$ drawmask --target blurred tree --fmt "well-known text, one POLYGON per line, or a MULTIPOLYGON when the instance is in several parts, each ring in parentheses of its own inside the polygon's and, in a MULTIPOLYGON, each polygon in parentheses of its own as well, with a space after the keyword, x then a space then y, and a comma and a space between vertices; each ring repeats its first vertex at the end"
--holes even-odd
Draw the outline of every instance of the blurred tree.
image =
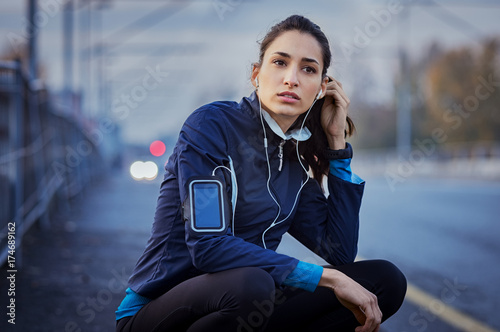
MULTIPOLYGON (((458 144, 467 149, 478 144, 491 144, 500 141, 500 66, 498 54, 499 44, 498 39, 492 39, 484 42, 481 48, 465 47, 448 51, 421 62, 418 68, 421 72, 419 85, 419 73, 415 75, 414 82, 418 84, 415 89, 421 93, 420 105, 414 105, 413 113, 415 136, 419 137, 430 137, 436 128, 443 129, 447 135, 446 144, 458 144)), ((416 92, 417 100, 420 93, 416 92)))
MULTIPOLYGON (((417 61, 414 61, 411 65, 411 91, 412 97, 411 101, 412 117, 412 136, 413 140, 418 139, 424 139, 429 136, 432 129, 427 128, 429 122, 434 123, 429 119, 430 117, 428 110, 427 101, 428 95, 432 93, 428 83, 426 74, 429 66, 442 56, 444 52, 439 43, 433 42, 429 47, 427 52, 425 52, 423 57, 417 61)), ((399 84, 400 78, 397 76, 395 84, 399 84)))
MULTIPOLYGON (((27 73, 28 71, 29 56, 28 51, 28 46, 25 44, 20 44, 17 49, 11 48, 13 47, 7 46, 3 47, 3 52, 0 53, 0 60, 5 61, 11 61, 20 60, 24 71, 27 73)), ((45 66, 43 64, 39 63, 37 67, 38 77, 40 79, 45 82, 47 77, 45 66)))
MULTIPOLYGON (((500 142, 500 59, 499 55, 500 43, 499 39, 490 39, 483 42, 480 47, 465 46, 457 49, 445 50, 436 42, 432 43, 423 57, 412 59, 411 67, 412 143, 431 138, 436 129, 444 131, 444 146, 453 153, 470 154, 474 148, 479 147, 486 151, 500 142)), ((356 76, 355 89, 352 94, 351 110, 358 132, 353 141, 361 148, 386 148, 395 146, 397 113, 395 102, 376 103, 365 92, 374 89, 375 84, 371 72, 362 67, 356 76)), ((395 92, 402 79, 399 73, 394 79, 395 92)))
POLYGON ((368 103, 364 100, 359 100, 353 99, 350 109, 355 111, 353 118, 357 131, 352 140, 353 144, 363 149, 368 149, 394 147, 396 138, 396 120, 395 105, 371 104, 368 103))

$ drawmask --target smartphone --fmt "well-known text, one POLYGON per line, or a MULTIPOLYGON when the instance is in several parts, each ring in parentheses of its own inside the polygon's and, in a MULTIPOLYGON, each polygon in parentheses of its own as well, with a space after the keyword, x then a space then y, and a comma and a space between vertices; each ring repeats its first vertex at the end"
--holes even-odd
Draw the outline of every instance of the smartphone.
POLYGON ((191 228, 197 232, 219 232, 224 230, 226 226, 225 205, 225 201, 224 188, 222 182, 215 177, 193 178, 189 183, 189 193, 191 228))

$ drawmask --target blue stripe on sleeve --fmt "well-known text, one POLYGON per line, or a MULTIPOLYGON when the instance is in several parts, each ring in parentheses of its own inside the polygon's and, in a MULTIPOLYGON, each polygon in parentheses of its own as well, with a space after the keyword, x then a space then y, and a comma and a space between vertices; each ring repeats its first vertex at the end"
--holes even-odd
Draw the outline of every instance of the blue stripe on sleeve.
POLYGON ((346 159, 338 159, 330 160, 330 173, 340 179, 356 184, 360 184, 366 182, 356 174, 352 173, 350 165, 351 163, 351 158, 346 159))
POLYGON ((288 286, 300 288, 312 292, 314 292, 321 278, 323 271, 323 267, 313 264, 301 261, 300 260, 296 267, 288 276, 283 283, 288 286))
POLYGON ((151 301, 151 300, 136 293, 129 288, 127 288, 125 297, 115 313, 116 315, 116 320, 126 317, 130 316, 134 316, 143 306, 151 301))

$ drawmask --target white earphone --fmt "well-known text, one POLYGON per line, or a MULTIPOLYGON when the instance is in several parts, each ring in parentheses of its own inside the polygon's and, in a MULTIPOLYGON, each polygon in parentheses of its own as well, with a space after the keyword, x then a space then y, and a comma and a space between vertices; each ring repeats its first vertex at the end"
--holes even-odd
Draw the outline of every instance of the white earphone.
POLYGON ((257 88, 259 88, 259 84, 257 76, 255 79, 256 87, 257 88))
POLYGON ((321 99, 322 95, 322 91, 321 89, 316 97, 316 101, 317 100, 321 99))

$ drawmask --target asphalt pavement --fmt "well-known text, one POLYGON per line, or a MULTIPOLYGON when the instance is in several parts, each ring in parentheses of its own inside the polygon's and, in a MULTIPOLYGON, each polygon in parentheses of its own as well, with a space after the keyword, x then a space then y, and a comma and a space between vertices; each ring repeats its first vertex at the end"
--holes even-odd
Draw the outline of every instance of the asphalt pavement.
POLYGON ((365 258, 383 257, 396 263, 407 276, 410 283, 435 298, 423 308, 405 306, 396 319, 389 324, 391 331, 405 332, 416 331, 475 331, 473 332, 500 330, 500 323, 495 308, 500 308, 500 243, 498 239, 500 232, 500 182, 473 179, 429 178, 410 178, 394 188, 383 178, 367 179, 366 189, 361 214, 362 223, 360 229, 359 254, 365 258), (443 304, 460 311, 463 315, 484 324, 492 330, 483 329, 477 325, 469 328, 465 322, 457 324, 461 328, 441 325, 439 314, 444 311, 443 304))
MULTIPOLYGON (((115 326, 114 312, 123 298, 128 278, 148 239, 160 182, 136 182, 125 174, 115 174, 92 185, 83 193, 82 197, 71 204, 71 210, 61 212, 52 222, 50 230, 41 230, 34 228, 25 236, 23 247, 23 266, 18 269, 16 284, 16 326, 8 324, 6 319, 0 320, 0 331, 62 331, 66 332, 113 331, 115 326)), ((6 285, 2 283, 0 291, 2 295, 1 307, 5 308, 3 295, 6 294, 6 285)))
MULTIPOLYGON (((500 210, 500 183, 474 180, 427 179, 420 178, 410 179, 401 184, 393 191, 383 177, 368 178, 361 214, 359 253, 360 259, 383 258, 390 260, 402 269, 411 285, 430 297, 416 305, 415 294, 410 294, 400 311, 383 325, 383 331, 404 332, 440 332, 467 331, 466 327, 454 326, 445 315, 452 308, 457 310, 458 314, 484 324, 493 331, 500 329, 495 309, 500 306, 500 269, 498 265, 500 254, 498 217, 500 210)), ((5 318, 0 321, 0 331, 114 331, 114 311, 121 301, 128 277, 148 238, 160 182, 135 182, 126 173, 113 175, 96 183, 86 190, 82 198, 73 203, 70 210, 61 212, 52 222, 50 230, 31 229, 25 236, 23 246, 23 266, 18 269, 16 284, 16 325, 8 324, 5 318)), ((321 262, 287 236, 280 250, 310 261, 321 262)), ((7 286, 3 281, 0 287, 2 308, 6 307, 4 296, 7 286)), ((4 281, 7 272, 3 267, 4 281)))

